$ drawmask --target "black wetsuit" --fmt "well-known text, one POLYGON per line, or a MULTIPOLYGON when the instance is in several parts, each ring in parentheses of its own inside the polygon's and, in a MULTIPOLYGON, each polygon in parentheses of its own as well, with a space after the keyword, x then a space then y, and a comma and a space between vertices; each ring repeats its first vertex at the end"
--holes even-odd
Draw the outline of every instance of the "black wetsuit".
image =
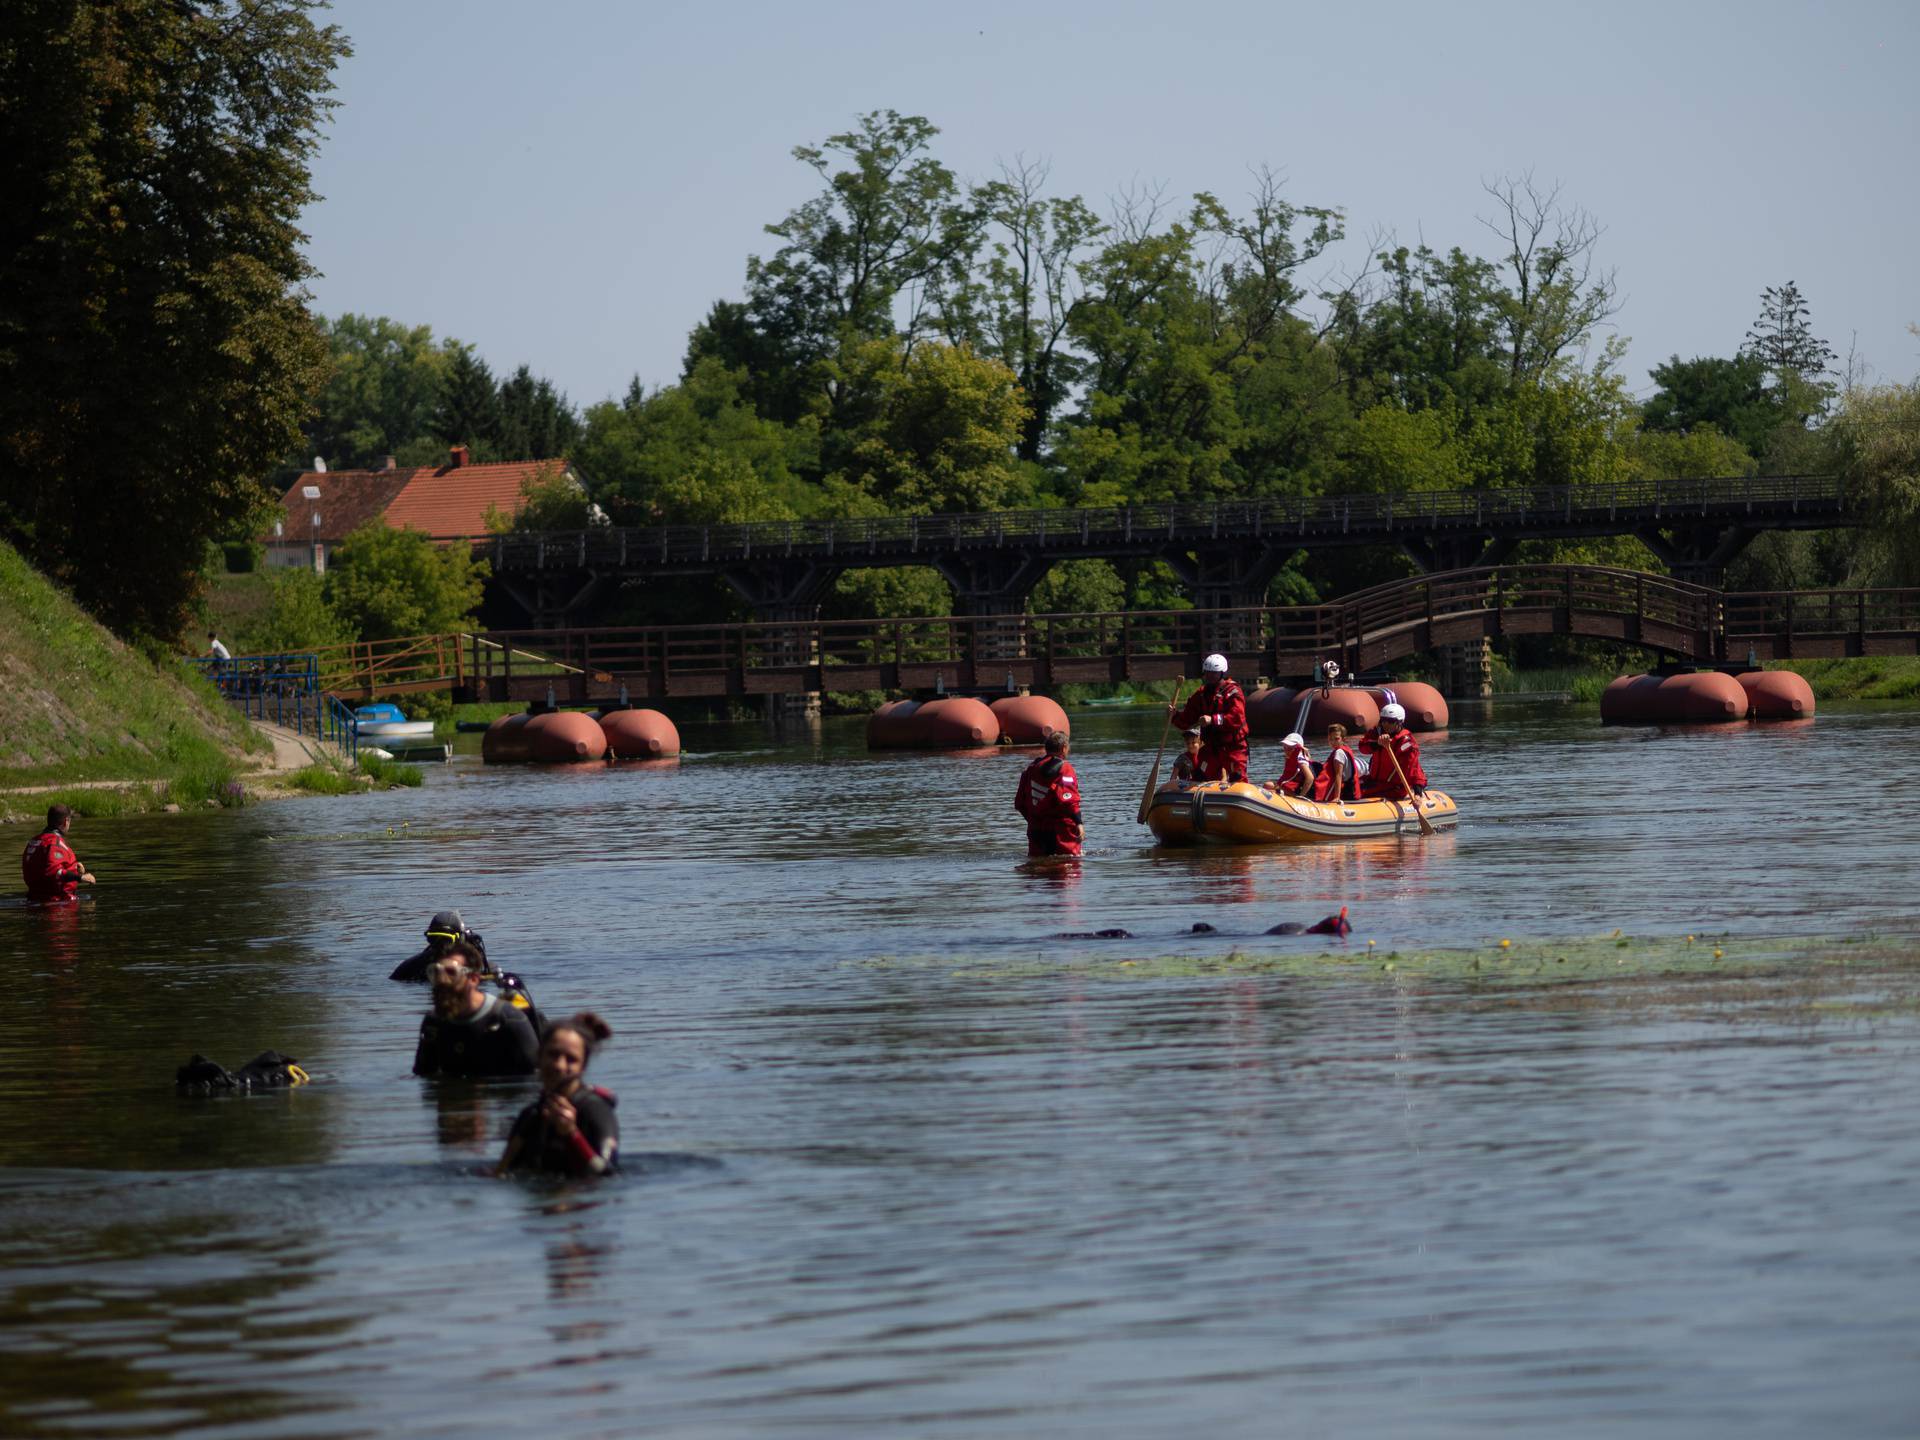
POLYGON ((585 1147, 551 1129, 542 1113, 545 1095, 524 1108, 514 1122, 509 1143, 516 1142, 511 1170, 582 1177, 615 1169, 620 1130, 614 1110, 618 1099, 608 1091, 583 1085, 567 1098, 574 1108, 578 1133, 602 1164, 597 1168, 585 1147))
POLYGON ((430 1012, 422 1021, 413 1069, 416 1076, 476 1077, 529 1075, 535 1072, 538 1042, 532 1025, 521 1010, 497 997, 488 995, 486 1004, 470 1018, 450 1021, 430 1012))
MULTIPOLYGON (((430 944, 419 952, 401 963, 390 973, 389 980, 416 983, 427 983, 430 978, 427 971, 437 956, 434 946, 430 944)), ((484 965, 486 958, 484 942, 478 933, 469 932, 464 937, 479 953, 484 965)))

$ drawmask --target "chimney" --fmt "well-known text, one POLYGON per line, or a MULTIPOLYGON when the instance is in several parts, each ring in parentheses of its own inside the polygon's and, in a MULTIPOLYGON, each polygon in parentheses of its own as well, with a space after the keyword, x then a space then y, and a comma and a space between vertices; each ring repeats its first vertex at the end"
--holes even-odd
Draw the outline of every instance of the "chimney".
POLYGON ((392 454, 387 454, 382 457, 383 463, 381 469, 386 472, 393 472, 397 467, 397 457, 392 454))
POLYGON ((450 446, 449 468, 462 468, 468 463, 469 451, 468 447, 463 444, 450 446))

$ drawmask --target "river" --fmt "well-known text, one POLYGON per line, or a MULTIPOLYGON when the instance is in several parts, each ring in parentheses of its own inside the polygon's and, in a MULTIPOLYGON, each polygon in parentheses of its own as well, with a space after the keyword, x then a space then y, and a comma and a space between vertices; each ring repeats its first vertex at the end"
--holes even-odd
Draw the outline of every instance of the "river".
POLYGON ((1500 704, 1425 744, 1428 772, 1463 805, 1457 833, 1294 851, 1160 852, 1132 820, 1159 723, 1151 712, 1075 714, 1090 853, 1078 869, 1027 868, 1010 793, 1025 754, 869 756, 854 721, 779 744, 757 725, 690 727, 682 763, 605 769, 482 768, 470 747, 415 791, 283 802, 205 816, 76 821, 72 841, 101 878, 97 900, 57 915, 0 903, 9 1003, 0 1018, 0 1432, 9 1436, 1157 1436, 1615 1434, 1911 1436, 1920 1426, 1920 1016, 1902 968, 1786 1006, 1735 980, 1678 1005, 1629 981, 1549 988, 1412 977, 1377 961, 1411 947, 1720 934, 1732 956, 1766 936, 1920 934, 1914 863, 1920 723, 1880 706, 1831 707, 1814 722, 1692 730, 1605 729, 1569 706, 1500 704), (439 908, 455 905, 552 1014, 591 1004, 616 1030, 590 1077, 619 1093, 628 1173, 576 1188, 478 1179, 529 1086, 429 1084, 407 1074, 424 992, 384 979, 439 908), (234 1064, 269 1046, 300 1058, 315 1084, 246 1098, 179 1098, 170 1075, 195 1050, 234 1064), (1346 904, 1357 927, 1346 942, 1258 934, 1346 904), (1133 940, 1053 939, 1118 926, 1133 940))

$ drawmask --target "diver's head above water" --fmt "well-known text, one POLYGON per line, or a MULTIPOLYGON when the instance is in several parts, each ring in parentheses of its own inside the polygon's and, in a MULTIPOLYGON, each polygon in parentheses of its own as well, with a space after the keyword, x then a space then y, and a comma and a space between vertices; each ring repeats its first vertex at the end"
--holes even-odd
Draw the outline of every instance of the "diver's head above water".
POLYGON ((437 954, 427 972, 432 987, 434 1011, 443 1018, 458 1019, 474 1013, 486 1003, 486 995, 479 987, 479 981, 485 970, 484 956, 470 943, 463 939, 452 942, 444 954, 437 954))

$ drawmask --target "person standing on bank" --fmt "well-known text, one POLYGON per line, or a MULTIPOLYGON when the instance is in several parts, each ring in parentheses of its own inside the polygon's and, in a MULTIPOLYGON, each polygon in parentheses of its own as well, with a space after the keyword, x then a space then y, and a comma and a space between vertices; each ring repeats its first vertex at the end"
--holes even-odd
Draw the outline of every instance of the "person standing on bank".
POLYGON ((54 804, 47 810, 45 830, 28 843, 22 855, 22 872, 30 904, 56 904, 74 901, 78 885, 95 883, 95 877, 79 860, 65 838, 72 821, 72 809, 64 804, 54 804))
POLYGON ((1022 771, 1013 807, 1027 820, 1029 856, 1080 856, 1083 833, 1077 775, 1068 760, 1070 745, 1066 731, 1048 731, 1045 742, 1045 754, 1022 771))
POLYGON ((1202 664, 1203 684, 1181 708, 1168 707, 1172 722, 1183 729, 1197 725, 1201 729, 1200 779, 1245 783, 1248 772, 1248 727, 1243 690, 1228 675, 1228 664, 1223 654, 1209 654, 1202 664))
POLYGON ((499 1177, 516 1170, 581 1177, 604 1174, 615 1168, 620 1130, 614 1110, 618 1100, 610 1091, 584 1083, 584 1074, 596 1048, 611 1035, 610 1027, 593 1012, 583 1012, 549 1026, 542 1039, 538 1065, 543 1094, 519 1113, 494 1174, 499 1177))
POLYGON ((421 1023, 413 1070, 416 1075, 467 1078, 534 1074, 539 1046, 531 1023, 516 1006, 478 988, 486 964, 479 950, 465 939, 454 942, 429 968, 434 1007, 421 1023))

